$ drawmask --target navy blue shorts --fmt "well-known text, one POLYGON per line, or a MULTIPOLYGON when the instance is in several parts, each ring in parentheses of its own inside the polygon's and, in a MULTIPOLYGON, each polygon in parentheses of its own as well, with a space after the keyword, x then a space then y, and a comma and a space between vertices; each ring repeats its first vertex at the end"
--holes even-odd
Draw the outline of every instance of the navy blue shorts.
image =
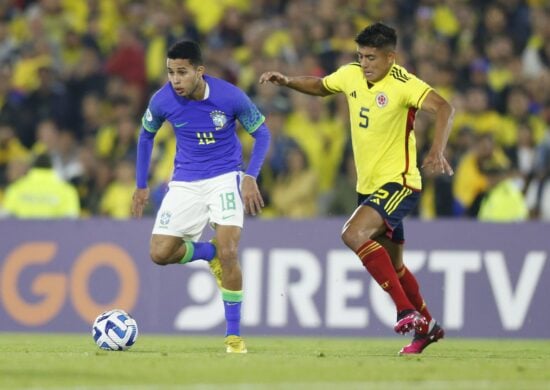
POLYGON ((387 227, 386 235, 393 241, 397 243, 403 243, 405 238, 404 235, 403 219, 415 208, 420 198, 420 191, 416 191, 406 187, 398 183, 391 182, 385 184, 372 194, 358 194, 358 205, 368 206, 374 208, 383 218, 387 227))

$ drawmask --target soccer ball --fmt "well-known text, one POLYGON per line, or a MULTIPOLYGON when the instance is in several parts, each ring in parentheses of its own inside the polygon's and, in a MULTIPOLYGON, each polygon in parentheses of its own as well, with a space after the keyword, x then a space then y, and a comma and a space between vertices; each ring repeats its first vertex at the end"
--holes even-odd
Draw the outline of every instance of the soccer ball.
POLYGON ((114 309, 101 314, 95 319, 92 330, 92 335, 95 342, 100 348, 106 350, 123 351, 128 349, 136 342, 138 335, 138 329, 137 324, 134 318, 124 311, 119 309, 114 309))

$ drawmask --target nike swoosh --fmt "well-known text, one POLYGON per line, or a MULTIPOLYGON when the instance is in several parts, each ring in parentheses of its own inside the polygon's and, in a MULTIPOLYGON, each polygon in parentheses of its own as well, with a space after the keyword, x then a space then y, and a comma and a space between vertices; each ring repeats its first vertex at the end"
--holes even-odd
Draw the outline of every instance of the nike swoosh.
POLYGON ((233 214, 234 215, 224 216, 223 215, 222 219, 225 220, 233 217, 235 215, 233 214))
POLYGON ((185 122, 181 123, 177 123, 176 122, 175 127, 179 128, 184 126, 188 124, 190 122, 185 122))
POLYGON ((240 302, 227 302, 228 307, 229 306, 233 306, 238 304, 240 302))

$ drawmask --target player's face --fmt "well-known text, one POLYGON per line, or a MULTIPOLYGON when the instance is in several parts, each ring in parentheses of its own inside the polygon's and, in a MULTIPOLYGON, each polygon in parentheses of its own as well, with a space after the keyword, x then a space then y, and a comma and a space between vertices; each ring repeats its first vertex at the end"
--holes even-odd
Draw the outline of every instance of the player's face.
POLYGON ((381 49, 364 46, 358 46, 357 51, 357 57, 366 79, 371 82, 376 82, 382 79, 389 71, 395 60, 395 52, 391 50, 381 49))
POLYGON ((180 96, 191 98, 193 98, 193 94, 199 90, 202 82, 202 77, 204 73, 204 67, 202 66, 195 67, 190 63, 188 59, 167 59, 167 66, 168 78, 175 92, 180 96))

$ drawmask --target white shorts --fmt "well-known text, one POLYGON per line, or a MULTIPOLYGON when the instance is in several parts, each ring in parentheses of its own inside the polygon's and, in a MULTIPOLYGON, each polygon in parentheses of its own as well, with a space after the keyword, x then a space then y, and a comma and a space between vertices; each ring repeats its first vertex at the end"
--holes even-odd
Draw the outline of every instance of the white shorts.
POLYGON ((242 227, 244 216, 243 204, 240 191, 242 172, 231 172, 213 178, 191 182, 172 181, 168 184, 169 189, 164 198, 157 214, 152 234, 167 235, 181 237, 186 240, 197 241, 208 223, 212 225, 228 225, 242 227))

